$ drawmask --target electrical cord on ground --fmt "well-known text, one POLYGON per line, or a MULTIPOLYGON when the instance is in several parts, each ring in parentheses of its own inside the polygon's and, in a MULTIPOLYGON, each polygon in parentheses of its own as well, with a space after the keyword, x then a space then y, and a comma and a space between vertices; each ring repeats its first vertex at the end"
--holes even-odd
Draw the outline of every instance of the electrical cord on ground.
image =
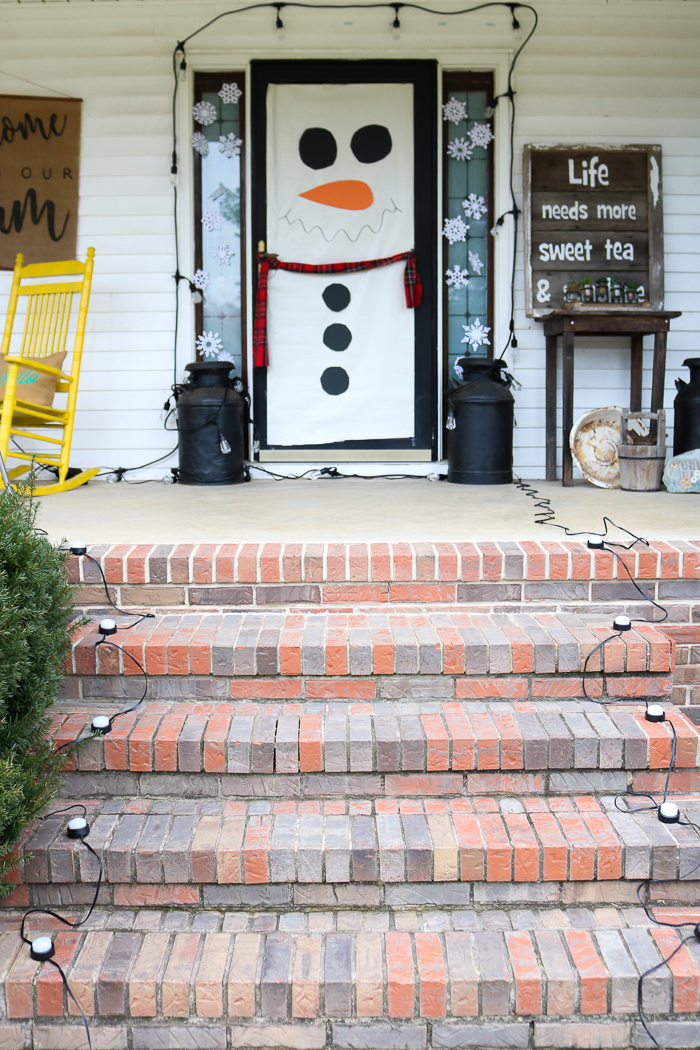
MULTIPOLYGON (((81 556, 95 565, 99 571, 107 601, 112 608, 121 615, 129 616, 134 614, 120 608, 112 599, 109 592, 105 574, 99 561, 89 554, 84 546, 80 545, 73 545, 70 549, 71 553, 76 556, 81 556)), ((118 630, 124 630, 133 628, 144 619, 156 617, 154 613, 149 612, 141 615, 134 623, 117 627, 118 630)))
POLYGON ((417 474, 386 474, 366 475, 341 473, 336 467, 312 468, 299 475, 285 475, 276 473, 264 468, 254 461, 247 462, 248 468, 258 470, 277 481, 290 480, 352 479, 371 480, 379 479, 390 480, 426 480, 426 476, 417 474))

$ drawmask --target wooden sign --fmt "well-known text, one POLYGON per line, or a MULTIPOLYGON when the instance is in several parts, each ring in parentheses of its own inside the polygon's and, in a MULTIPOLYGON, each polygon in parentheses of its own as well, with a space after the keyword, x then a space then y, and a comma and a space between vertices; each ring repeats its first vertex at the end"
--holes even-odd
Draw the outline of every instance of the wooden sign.
POLYGON ((75 259, 78 217, 81 100, 30 96, 2 95, 0 99, 0 269, 13 269, 17 252, 23 252, 27 264, 75 259))
POLYGON ((525 145, 524 156, 525 279, 527 316, 539 317, 560 308, 606 310, 623 307, 663 309, 663 242, 661 146, 551 146, 525 145))

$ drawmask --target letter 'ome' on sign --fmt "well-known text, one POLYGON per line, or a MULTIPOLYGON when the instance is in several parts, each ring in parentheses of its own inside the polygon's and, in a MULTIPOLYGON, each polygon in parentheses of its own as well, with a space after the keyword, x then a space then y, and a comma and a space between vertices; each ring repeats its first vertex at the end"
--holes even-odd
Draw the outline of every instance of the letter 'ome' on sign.
POLYGON ((81 100, 32 96, 0 95, 0 269, 13 269, 18 251, 24 254, 26 263, 59 261, 76 258, 79 193, 81 100))

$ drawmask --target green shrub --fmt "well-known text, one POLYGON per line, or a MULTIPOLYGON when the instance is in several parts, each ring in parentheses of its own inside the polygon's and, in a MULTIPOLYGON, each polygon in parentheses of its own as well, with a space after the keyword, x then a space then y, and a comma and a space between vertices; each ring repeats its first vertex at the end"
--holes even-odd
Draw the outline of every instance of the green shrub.
MULTIPOLYGON (((62 676, 61 668, 70 648, 70 625, 73 607, 71 589, 66 580, 65 564, 68 554, 53 547, 46 537, 35 531, 36 508, 27 489, 0 491, 0 859, 11 850, 23 830, 43 809, 60 787, 60 774, 71 749, 55 754, 46 737, 49 721, 47 710, 56 700, 62 676)), ((0 880, 13 868, 12 860, 0 860, 0 880)), ((0 896, 6 895, 13 887, 4 882, 0 887, 0 896)))

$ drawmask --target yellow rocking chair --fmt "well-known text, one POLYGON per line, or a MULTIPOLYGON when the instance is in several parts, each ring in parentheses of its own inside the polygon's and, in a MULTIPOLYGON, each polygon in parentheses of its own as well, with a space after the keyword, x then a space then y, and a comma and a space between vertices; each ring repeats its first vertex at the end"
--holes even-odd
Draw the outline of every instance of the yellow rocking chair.
POLYGON ((86 262, 72 261, 25 265, 23 254, 18 254, 13 274, 6 323, 0 351, 0 367, 7 367, 4 395, 0 386, 0 457, 29 461, 7 471, 9 478, 13 479, 30 470, 32 462, 57 467, 58 479, 56 483, 33 487, 34 495, 44 495, 76 488, 98 474, 100 467, 87 469, 67 479, 85 328, 94 262, 94 247, 88 250, 86 262), (56 381, 55 393, 67 393, 67 405, 61 409, 22 398, 22 386, 29 376, 39 380, 43 376, 56 381), (73 297, 79 295, 77 322, 69 372, 49 364, 44 360, 58 353, 62 364, 66 349, 73 297), (20 297, 27 299, 23 334, 16 350, 10 353, 13 328, 20 297), (51 447, 45 452, 26 452, 9 446, 11 437, 45 442, 51 447), (61 432, 60 436, 51 436, 38 431, 61 432))

